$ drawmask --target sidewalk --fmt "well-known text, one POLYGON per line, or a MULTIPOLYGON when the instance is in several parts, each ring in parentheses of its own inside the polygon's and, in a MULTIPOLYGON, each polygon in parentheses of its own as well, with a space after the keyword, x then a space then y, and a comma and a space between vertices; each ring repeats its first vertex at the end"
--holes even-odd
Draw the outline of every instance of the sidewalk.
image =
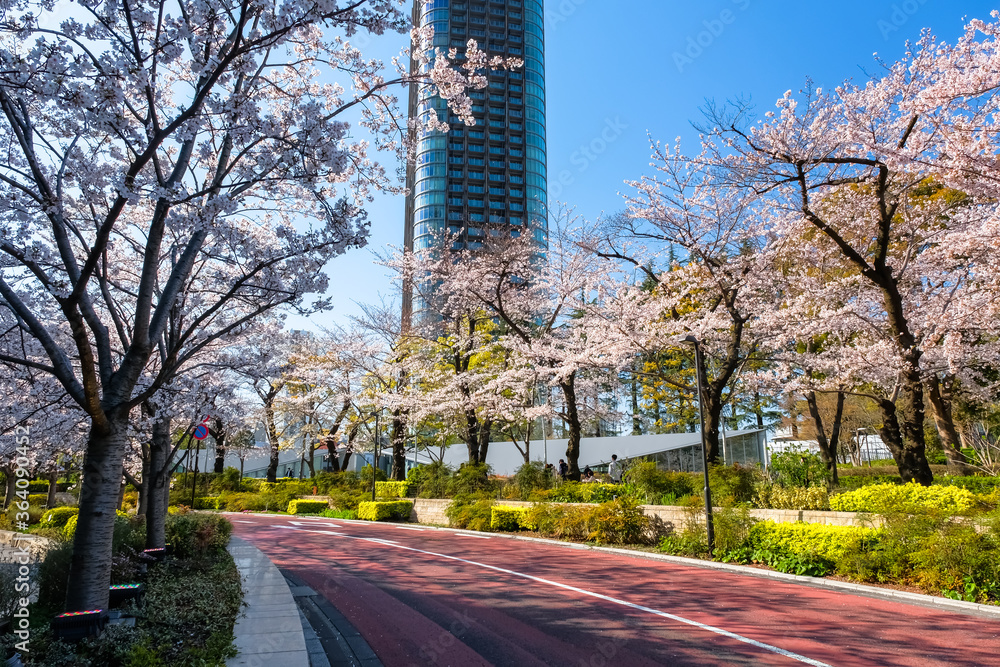
POLYGON ((238 617, 234 630, 236 645, 240 653, 226 662, 227 667, 261 667, 278 664, 284 667, 309 667, 310 663, 299 611, 286 581, 277 568, 262 552, 245 540, 234 536, 230 541, 228 548, 236 563, 243 581, 245 609, 244 614, 238 617))

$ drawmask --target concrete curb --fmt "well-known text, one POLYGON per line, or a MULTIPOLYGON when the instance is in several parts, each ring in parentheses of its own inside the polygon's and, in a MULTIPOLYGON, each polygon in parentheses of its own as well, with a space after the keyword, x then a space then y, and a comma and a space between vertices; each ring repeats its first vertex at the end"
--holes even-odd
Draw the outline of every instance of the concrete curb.
MULTIPOLYGON (((467 530, 424 524, 415 524, 425 529, 494 537, 547 544, 573 549, 594 551, 722 571, 820 588, 854 593, 862 596, 886 599, 945 610, 1000 619, 1000 606, 986 605, 862 584, 827 579, 819 577, 801 576, 729 563, 710 561, 620 548, 606 547, 510 534, 467 530)), ((369 524, 373 522, 338 519, 337 522, 369 524)))
POLYGON ((239 651, 237 656, 226 661, 227 667, 261 667, 280 664, 284 667, 309 667, 310 663, 298 607, 295 603, 286 580, 266 555, 247 541, 233 536, 227 548, 237 565, 244 584, 244 602, 247 608, 237 619, 234 629, 235 643, 239 651))

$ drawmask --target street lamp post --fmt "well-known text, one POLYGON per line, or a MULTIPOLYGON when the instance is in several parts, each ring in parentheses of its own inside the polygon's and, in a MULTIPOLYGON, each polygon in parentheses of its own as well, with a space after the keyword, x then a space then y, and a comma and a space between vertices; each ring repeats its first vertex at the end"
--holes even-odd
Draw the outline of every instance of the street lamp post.
POLYGON ((380 411, 375 411, 370 414, 375 417, 374 448, 372 467, 372 501, 375 502, 376 498, 376 466, 379 455, 379 421, 380 411))
POLYGON ((692 343, 695 351, 695 358, 698 398, 701 428, 702 452, 704 480, 704 495, 707 529, 707 538, 710 557, 714 554, 714 530, 708 461, 708 451, 706 437, 706 426, 703 399, 703 384, 704 362, 699 341, 693 336, 688 335, 683 342, 692 343))

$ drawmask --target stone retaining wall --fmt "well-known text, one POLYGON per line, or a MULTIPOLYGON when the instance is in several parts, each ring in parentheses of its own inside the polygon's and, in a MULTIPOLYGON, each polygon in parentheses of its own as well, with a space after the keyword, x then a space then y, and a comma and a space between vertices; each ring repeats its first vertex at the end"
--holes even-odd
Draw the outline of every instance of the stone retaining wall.
MULTIPOLYGON (((789 522, 798 522, 845 526, 863 525, 857 513, 813 510, 776 510, 752 509, 749 514, 761 520, 769 520, 780 523, 789 522)), ((699 521, 703 519, 703 512, 692 512, 686 508, 673 506, 643 505, 642 508, 645 513, 661 521, 665 528, 681 528, 690 520, 699 521)), ((414 505, 410 520, 417 523, 450 525, 445 511, 451 501, 447 499, 419 499, 414 499, 414 505)), ((532 502, 500 500, 497 504, 530 507, 532 502)), ((581 503, 573 505, 596 508, 596 504, 581 503)))
POLYGON ((417 498, 413 500, 413 508, 411 512, 410 521, 417 523, 440 525, 448 526, 450 523, 445 511, 452 500, 447 499, 427 499, 417 498))
POLYGON ((15 557, 21 553, 21 548, 26 548, 29 554, 29 560, 31 564, 41 561, 53 543, 53 540, 44 537, 11 531, 0 531, 0 563, 13 563, 18 562, 15 557))

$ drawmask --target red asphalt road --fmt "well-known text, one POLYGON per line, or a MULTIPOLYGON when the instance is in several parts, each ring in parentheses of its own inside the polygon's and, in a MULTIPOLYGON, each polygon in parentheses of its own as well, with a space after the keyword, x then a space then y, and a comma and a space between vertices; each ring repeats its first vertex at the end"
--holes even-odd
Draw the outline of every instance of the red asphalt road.
POLYGON ((926 665, 1000 666, 1000 620, 992 619, 689 566, 493 536, 483 537, 392 524, 242 515, 232 517, 237 535, 253 543, 281 568, 288 569, 321 594, 352 622, 387 667, 507 665, 521 667, 548 665, 644 667, 654 665, 896 665, 910 667, 926 665))

